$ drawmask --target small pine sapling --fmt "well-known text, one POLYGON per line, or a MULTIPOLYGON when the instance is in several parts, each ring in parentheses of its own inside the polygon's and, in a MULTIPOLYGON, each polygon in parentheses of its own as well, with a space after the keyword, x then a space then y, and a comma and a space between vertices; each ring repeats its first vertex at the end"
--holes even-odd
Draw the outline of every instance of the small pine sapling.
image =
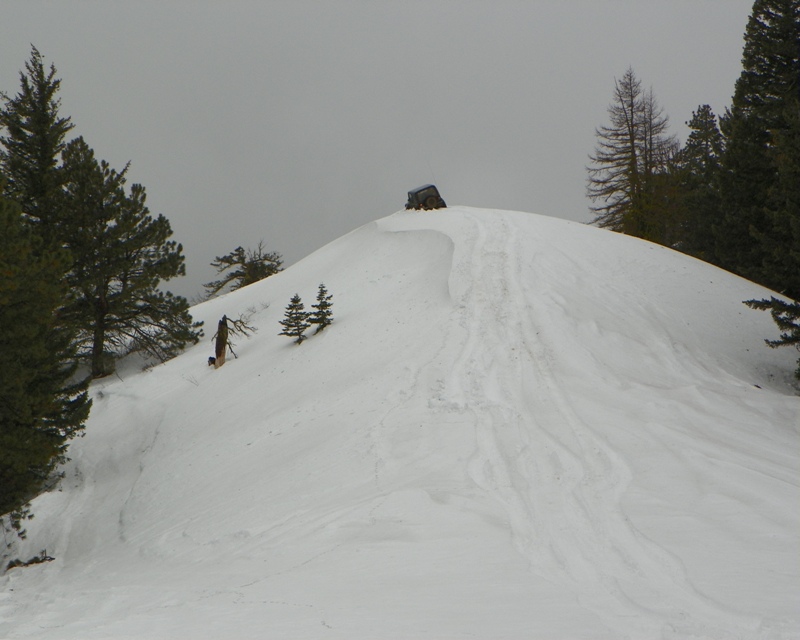
POLYGON ((304 310, 304 306, 299 295, 295 293, 286 309, 284 319, 279 322, 283 327, 283 331, 278 334, 294 338, 296 343, 299 344, 308 337, 303 335, 310 325, 308 321, 309 317, 309 313, 304 310))
POLYGON ((333 322, 333 318, 331 309, 332 305, 332 296, 327 290, 324 285, 320 283, 316 300, 317 304, 311 305, 314 310, 309 319, 310 324, 316 325, 315 334, 322 331, 333 322))

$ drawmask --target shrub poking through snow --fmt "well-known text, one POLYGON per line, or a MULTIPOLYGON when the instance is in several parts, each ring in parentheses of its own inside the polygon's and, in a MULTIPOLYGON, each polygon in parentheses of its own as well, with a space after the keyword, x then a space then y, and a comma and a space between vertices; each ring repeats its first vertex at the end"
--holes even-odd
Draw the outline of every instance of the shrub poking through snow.
POLYGON ((53 557, 47 554, 46 550, 42 550, 38 555, 33 557, 27 561, 22 561, 18 559, 12 560, 9 562, 6 568, 7 571, 14 568, 21 567, 26 567, 47 562, 54 561, 53 557))
POLYGON ((299 295, 295 293, 286 309, 284 319, 279 322, 285 328, 278 334, 294 338, 296 343, 299 344, 308 337, 303 334, 309 327, 309 313, 305 311, 304 306, 299 295))
POLYGON ((332 305, 332 295, 330 295, 322 282, 319 286, 317 297, 317 303, 311 306, 315 311, 311 313, 309 320, 310 324, 316 325, 315 335, 323 330, 333 322, 333 318, 331 309, 332 305))

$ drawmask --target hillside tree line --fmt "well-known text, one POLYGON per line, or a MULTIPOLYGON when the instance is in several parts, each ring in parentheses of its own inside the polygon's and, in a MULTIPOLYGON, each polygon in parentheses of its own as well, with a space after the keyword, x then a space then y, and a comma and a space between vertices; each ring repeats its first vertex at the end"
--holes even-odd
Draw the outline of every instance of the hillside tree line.
MULTIPOLYGON (((767 341, 770 346, 792 345, 800 348, 800 2, 796 0, 755 0, 745 31, 741 74, 735 84, 731 105, 719 118, 706 103, 699 106, 687 123, 691 133, 683 146, 668 131, 669 122, 650 90, 645 90, 631 67, 615 83, 612 101, 608 109, 610 123, 596 130, 596 150, 589 158, 587 194, 593 203, 594 223, 602 227, 672 247, 761 284, 780 294, 763 300, 745 301, 751 307, 770 311, 781 332, 779 339, 767 341)), ((800 379, 800 361, 795 375, 800 379)))
POLYGON ((28 501, 48 484, 58 463, 64 460, 69 440, 82 432, 91 404, 87 391, 89 380, 114 372, 114 359, 136 351, 163 361, 199 339, 203 330, 191 317, 187 300, 160 289, 161 283, 185 274, 182 246, 171 239, 172 230, 166 217, 149 212, 143 185, 126 186, 127 166, 118 171, 99 158, 82 137, 67 139, 73 127, 71 119, 60 114, 59 81, 54 65, 46 66, 42 54, 34 47, 21 75, 17 94, 0 93, 0 344, 6 365, 0 369, 0 515, 9 514, 12 525, 20 533, 28 501))

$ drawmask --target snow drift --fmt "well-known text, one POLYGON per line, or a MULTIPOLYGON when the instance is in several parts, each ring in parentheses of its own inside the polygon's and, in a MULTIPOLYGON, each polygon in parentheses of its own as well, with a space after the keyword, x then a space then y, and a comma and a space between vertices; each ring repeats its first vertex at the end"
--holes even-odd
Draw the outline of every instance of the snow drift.
POLYGON ((73 442, 62 488, 37 499, 29 536, 16 551, 24 559, 44 549, 56 560, 0 576, 0 638, 134 638, 736 638, 800 638, 800 509, 800 401, 790 383, 796 351, 767 349, 762 340, 776 333, 768 314, 747 309, 740 301, 770 294, 750 282, 659 246, 567 221, 527 214, 456 207, 431 213, 396 213, 345 235, 277 276, 198 306, 193 313, 212 329, 221 316, 250 312, 259 333, 237 343, 237 357, 218 370, 206 366, 211 337, 174 360, 151 370, 98 381, 93 388, 94 406, 84 439, 73 442), (278 334, 285 306, 295 292, 309 305, 322 281, 333 295, 334 325, 298 346, 278 334))

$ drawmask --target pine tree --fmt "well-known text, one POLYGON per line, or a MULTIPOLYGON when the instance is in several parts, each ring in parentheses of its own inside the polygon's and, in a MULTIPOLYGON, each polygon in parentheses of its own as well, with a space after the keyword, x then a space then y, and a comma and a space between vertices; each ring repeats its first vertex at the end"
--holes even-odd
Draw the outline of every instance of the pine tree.
POLYGON ((318 302, 311 307, 315 310, 311 315, 309 319, 309 323, 316 326, 315 334, 322 331, 333 322, 332 309, 332 295, 328 293, 327 289, 325 288, 324 284, 320 284, 318 290, 316 301, 318 302))
POLYGON ((768 204, 787 200, 780 192, 785 189, 796 190, 798 186, 781 182, 779 164, 781 156, 791 152, 785 145, 792 144, 791 123, 798 109, 798 85, 800 81, 800 4, 795 0, 756 0, 746 28, 742 73, 737 81, 731 107, 721 119, 721 128, 727 146, 722 157, 721 190, 725 224, 719 228, 717 251, 724 267, 780 292, 787 288, 765 263, 773 251, 770 244, 785 242, 774 231, 775 221, 768 204))
POLYGON ((3 365, 0 369, 0 514, 12 513, 12 521, 21 534, 19 518, 25 512, 25 504, 44 487, 57 465, 64 460, 68 441, 81 433, 91 405, 86 392, 86 382, 74 382, 76 367, 71 351, 72 335, 59 324, 58 317, 65 292, 61 275, 69 263, 69 255, 63 250, 42 251, 43 242, 24 221, 18 206, 0 197, 0 351, 3 355, 3 365))
MULTIPOLYGON (((788 300, 772 296, 768 299, 745 301, 752 308, 770 311, 781 333, 779 340, 766 340, 770 346, 797 345, 800 341, 800 90, 800 4, 795 0, 756 0, 746 28, 742 72, 736 84, 731 108, 721 120, 721 128, 726 140, 726 149, 722 159, 721 188, 725 225, 719 229, 717 250, 724 267, 783 294, 788 300)), ((797 373, 800 378, 800 360, 797 373)))
POLYGON ((142 185, 133 185, 129 196, 123 191, 126 169, 118 173, 94 160, 93 153, 80 137, 66 145, 63 140, 73 124, 58 115, 59 102, 55 96, 61 84, 52 65, 47 73, 39 51, 34 48, 25 73, 21 74, 21 91, 14 99, 3 96, 6 103, 0 112, 0 124, 8 133, 1 138, 0 165, 9 178, 5 192, 22 205, 25 220, 44 241, 42 252, 66 247, 70 251, 72 267, 61 276, 69 286, 64 295, 70 299, 58 320, 78 336, 79 355, 89 359, 94 377, 110 373, 110 351, 142 351, 162 360, 175 355, 180 348, 199 339, 199 324, 192 324, 186 299, 158 290, 160 282, 185 273, 181 246, 168 240, 172 232, 165 217, 152 218, 144 205, 145 193, 142 185))
POLYGON ((766 216, 766 227, 763 233, 753 233, 763 250, 762 271, 765 280, 771 284, 773 289, 800 303, 800 103, 792 108, 787 109, 786 128, 775 132, 774 141, 775 180, 768 194, 764 209, 766 216))
POLYGON ((668 243, 671 210, 668 206, 673 186, 669 180, 669 167, 677 145, 675 138, 667 135, 668 119, 659 106, 652 91, 645 91, 630 67, 621 80, 615 81, 614 100, 608 108, 611 124, 595 131, 598 142, 594 155, 589 156, 594 166, 589 167, 588 197, 599 204, 591 208, 596 217, 593 222, 605 228, 663 243, 668 243))
POLYGON ((308 321, 310 315, 306 311, 299 295, 295 293, 286 309, 284 318, 280 322, 284 329, 278 334, 294 338, 296 343, 300 344, 307 338, 304 334, 310 325, 308 321))
POLYGON ((716 263, 714 227, 720 223, 722 214, 719 189, 720 159, 724 149, 724 142, 717 123, 717 118, 709 105, 700 105, 686 124, 691 131, 685 144, 678 155, 677 172, 681 188, 681 222, 677 248, 686 253, 709 262, 716 263))
POLYGON ((60 101, 56 97, 61 82, 53 65, 46 71, 42 55, 32 46, 31 57, 25 66, 27 73, 20 73, 20 92, 13 97, 0 93, 5 104, 0 109, 0 129, 5 129, 5 135, 0 136, 0 167, 7 181, 4 191, 7 196, 21 205, 26 221, 36 227, 36 233, 45 240, 44 248, 57 244, 57 229, 60 219, 60 200, 63 181, 59 159, 65 145, 65 136, 73 127, 69 119, 59 116, 60 101))
POLYGON ((218 257, 210 264, 217 269, 217 273, 229 272, 222 278, 203 285, 209 296, 215 295, 225 288, 229 286, 231 291, 236 290, 282 271, 283 260, 280 254, 275 252, 265 252, 262 240, 255 250, 246 250, 240 246, 225 256, 218 257))
POLYGON ((66 134, 73 128, 70 119, 59 116, 60 101, 55 97, 61 85, 53 65, 47 70, 39 50, 32 46, 30 59, 20 74, 20 92, 13 97, 0 92, 0 171, 5 179, 0 181, 0 192, 20 205, 21 211, 10 211, 7 200, 0 204, 0 351, 5 359, 0 371, 0 513, 12 512, 12 521, 17 529, 27 501, 45 486, 50 474, 64 458, 68 440, 81 432, 91 404, 86 393, 86 380, 76 382, 75 328, 65 318, 63 306, 68 294, 64 277, 72 262, 58 238, 62 197, 63 175, 60 159, 66 134))
POLYGON ((73 254, 73 263, 67 277, 72 294, 67 310, 68 318, 80 328, 79 341, 80 353, 90 361, 92 376, 99 377, 111 373, 114 353, 142 352, 162 361, 174 356, 187 345, 196 343, 201 335, 200 324, 192 322, 188 302, 183 298, 160 290, 161 282, 186 274, 181 245, 169 239, 173 231, 163 214, 153 218, 145 204, 145 188, 135 183, 127 194, 124 187, 127 168, 117 173, 104 161, 98 162, 83 138, 77 138, 68 144, 63 153, 65 182, 62 211, 64 218, 59 230, 60 237, 73 254))
MULTIPOLYGON (((765 249, 764 270, 774 282, 783 284, 781 292, 790 300, 780 299, 773 296, 768 299, 745 301, 754 309, 769 310, 780 332, 779 340, 766 340, 770 347, 793 346, 800 351, 800 108, 788 121, 788 129, 778 134, 777 146, 783 151, 776 158, 778 174, 776 184, 769 194, 767 213, 772 232, 764 235, 761 241, 765 249)), ((800 358, 795 375, 800 380, 800 358)))
MULTIPOLYGON (((793 346, 800 352, 800 302, 790 302, 773 297, 769 299, 744 301, 751 308, 762 310, 769 310, 781 333, 779 339, 775 340, 766 339, 766 343, 771 347, 793 346)), ((795 377, 800 379, 800 359, 798 359, 795 377)))

